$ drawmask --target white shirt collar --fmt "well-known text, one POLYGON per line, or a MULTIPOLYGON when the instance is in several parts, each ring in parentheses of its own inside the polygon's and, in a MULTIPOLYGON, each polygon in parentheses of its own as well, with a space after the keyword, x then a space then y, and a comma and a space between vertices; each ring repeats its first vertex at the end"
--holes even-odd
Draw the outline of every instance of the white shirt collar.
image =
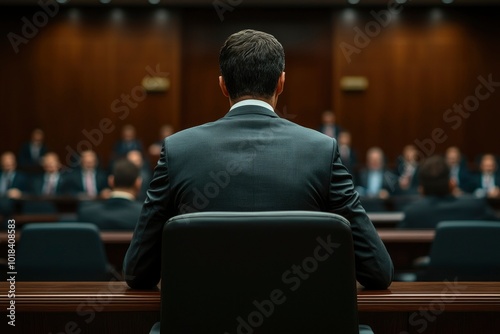
POLYGON ((230 111, 238 107, 246 106, 251 105, 263 107, 268 109, 274 112, 274 110, 270 104, 261 100, 253 99, 245 99, 247 100, 243 100, 236 103, 230 108, 230 111))
POLYGON ((111 192, 110 197, 111 198, 122 198, 127 199, 133 201, 135 200, 135 197, 131 194, 127 192, 115 190, 111 192))

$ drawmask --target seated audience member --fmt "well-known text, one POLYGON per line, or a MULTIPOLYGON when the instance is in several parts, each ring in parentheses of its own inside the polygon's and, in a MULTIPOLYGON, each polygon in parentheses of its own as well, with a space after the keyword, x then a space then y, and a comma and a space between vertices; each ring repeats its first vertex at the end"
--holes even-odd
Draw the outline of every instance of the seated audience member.
POLYGON ((66 185, 66 192, 75 195, 83 195, 90 198, 94 198, 98 196, 106 197, 106 194, 109 190, 107 180, 107 174, 102 170, 98 168, 98 162, 96 153, 92 150, 82 151, 80 157, 80 166, 68 175, 66 185))
POLYGON ((388 198, 390 194, 394 189, 397 181, 397 177, 393 175, 385 169, 384 154, 380 148, 376 147, 372 147, 367 152, 366 168, 361 170, 359 173, 357 190, 362 196, 383 198, 382 199, 388 198))
POLYGON ((408 145, 404 147, 402 155, 398 159, 397 163, 398 187, 397 194, 408 194, 410 195, 418 193, 418 152, 416 147, 412 145, 408 145))
POLYGON ((148 150, 150 155, 154 157, 155 159, 159 157, 161 152, 161 149, 163 144, 163 140, 174 133, 174 129, 171 125, 168 124, 164 125, 160 128, 159 136, 159 140, 151 145, 150 145, 148 150))
POLYGON ((119 159, 114 165, 112 173, 109 177, 109 183, 112 189, 109 198, 104 201, 96 202, 81 202, 78 212, 78 221, 95 223, 101 230, 133 230, 138 220, 142 206, 143 205, 135 200, 141 185, 141 180, 139 174, 139 170, 135 164, 125 159, 119 159))
POLYGON ((493 198, 500 197, 500 176, 497 172, 497 162, 495 156, 492 154, 486 154, 482 156, 480 164, 480 172, 471 179, 471 188, 474 189, 474 194, 478 197, 486 197, 493 198))
POLYGON ((355 172, 357 161, 357 156, 356 151, 352 149, 351 144, 351 136, 350 132, 346 131, 341 131, 338 136, 338 144, 340 157, 342 162, 351 173, 354 174, 355 172))
POLYGON ((339 134, 342 130, 339 125, 336 124, 336 119, 335 115, 332 111, 328 110, 322 113, 321 118, 321 125, 319 130, 320 132, 333 138, 337 138, 339 134))
POLYGON ((35 195, 40 195, 51 196, 58 195, 62 194, 65 190, 64 186, 65 178, 64 174, 60 171, 61 165, 59 158, 57 154, 53 152, 49 152, 44 155, 41 159, 42 166, 44 171, 43 174, 36 175, 32 177, 31 186, 31 193, 35 195))
POLYGON ((137 199, 142 201, 146 198, 146 194, 152 175, 149 165, 145 161, 141 152, 136 150, 133 150, 128 153, 126 157, 129 161, 135 164, 139 169, 140 173, 140 177, 142 181, 142 185, 138 194, 137 199))
POLYGON ((41 159, 47 152, 47 148, 44 143, 44 132, 40 129, 36 129, 32 132, 30 141, 23 144, 20 149, 18 156, 19 166, 20 168, 29 172, 37 172, 41 171, 41 159))
POLYGON ((13 152, 7 151, 2 154, 0 158, 1 171, 0 172, 0 197, 4 197, 12 199, 17 199, 21 197, 23 193, 28 190, 28 180, 26 175, 20 171, 17 170, 17 163, 15 155, 13 152))
POLYGON ((228 98, 230 107, 226 115, 219 120, 176 133, 164 140, 164 146, 147 193, 138 223, 124 260, 125 279, 130 287, 140 289, 155 288, 161 277, 161 262, 162 230, 166 221, 176 215, 191 211, 239 211, 300 210, 324 211, 340 214, 349 220, 353 236, 356 276, 360 284, 370 289, 385 289, 391 284, 393 273, 392 260, 360 202, 358 193, 354 191, 351 176, 340 161, 336 141, 313 130, 308 129, 281 118, 274 110, 285 83, 284 66, 285 62, 283 46, 271 35, 253 30, 244 30, 230 36, 221 48, 219 56, 220 69, 219 84, 222 94, 228 98), (214 174, 237 165, 238 170, 216 195, 200 203, 199 194, 207 184, 214 182, 214 174), (281 130, 266 138, 264 145, 260 134, 269 128, 281 130), (258 150, 246 149, 259 146, 258 150))
POLYGON ((400 223, 399 227, 404 228, 435 228, 439 222, 449 220, 495 220, 497 219, 493 211, 485 200, 471 197, 456 197, 453 195, 456 185, 454 181, 450 176, 450 170, 444 158, 440 156, 434 156, 424 161, 419 171, 420 187, 420 191, 423 196, 421 200, 409 205, 404 212, 405 216, 404 220, 400 223))
POLYGON ((455 146, 451 146, 446 150, 445 155, 446 162, 450 170, 450 176, 456 186, 455 195, 460 195, 469 190, 470 184, 470 178, 471 176, 466 164, 466 163, 463 159, 459 148, 455 146))
POLYGON ((136 150, 143 152, 143 147, 141 142, 136 137, 136 132, 135 127, 129 124, 130 125, 126 125, 122 128, 121 135, 121 139, 115 143, 113 150, 113 160, 126 157, 126 156, 129 151, 136 150))

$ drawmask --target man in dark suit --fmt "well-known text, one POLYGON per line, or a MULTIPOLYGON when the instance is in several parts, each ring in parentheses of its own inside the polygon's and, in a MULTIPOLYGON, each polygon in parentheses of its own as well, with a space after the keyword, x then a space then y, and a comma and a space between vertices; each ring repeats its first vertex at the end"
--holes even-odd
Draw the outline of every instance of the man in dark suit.
POLYGON ((400 223, 399 227, 404 228, 435 228, 439 222, 449 220, 497 220, 496 216, 485 200, 471 197, 456 197, 452 195, 456 186, 454 180, 450 178, 450 170, 444 158, 440 156, 433 156, 425 161, 422 165, 419 172, 419 176, 421 188, 421 192, 424 196, 421 200, 409 205, 404 212, 405 216, 404 220, 400 223))
POLYGON ((13 199, 17 199, 21 197, 23 193, 28 190, 28 181, 27 176, 23 173, 17 170, 17 163, 16 158, 13 152, 7 151, 2 154, 0 158, 0 165, 1 169, 0 174, 0 197, 5 197, 13 199))
POLYGON ((498 175, 497 166, 497 162, 496 157, 492 154, 486 154, 482 156, 480 163, 480 172, 472 177, 471 182, 471 189, 473 189, 474 193, 477 197, 483 197, 496 198, 500 197, 500 175, 498 175))
POLYGON ((344 165, 349 171, 352 175, 356 172, 357 164, 357 155, 356 151, 352 148, 351 143, 351 133, 344 130, 339 133, 337 141, 338 141, 338 147, 341 160, 344 165))
POLYGON ((37 172, 41 170, 41 159, 47 152, 47 148, 44 143, 44 132, 40 129, 36 129, 32 132, 30 141, 23 144, 20 149, 18 156, 19 165, 21 169, 31 172, 37 172))
POLYGON ((148 163, 145 160, 142 153, 138 150, 134 150, 127 153, 126 159, 135 164, 140 170, 139 175, 142 181, 142 186, 141 184, 140 190, 137 196, 137 200, 143 201, 145 200, 148 187, 152 177, 151 170, 148 163))
POLYGON ((131 162, 125 159, 120 159, 114 165, 112 175, 109 176, 109 183, 112 189, 110 197, 104 201, 94 202, 81 202, 78 212, 78 221, 95 223, 101 230, 133 230, 138 220, 142 206, 143 205, 135 200, 141 185, 141 180, 139 174, 139 169, 131 162))
POLYGON ((340 161, 336 141, 314 130, 308 129, 281 118, 274 111, 278 97, 282 93, 285 79, 284 66, 284 52, 280 43, 272 35, 252 30, 245 30, 229 36, 222 48, 219 57, 221 75, 218 82, 224 95, 229 98, 230 111, 224 117, 216 121, 179 132, 165 139, 161 155, 155 170, 134 235, 124 261, 124 272, 127 283, 134 288, 153 288, 160 280, 162 228, 168 219, 179 214, 196 211, 242 211, 297 210, 326 211, 340 214, 350 221, 353 235, 357 280, 367 288, 385 288, 392 282, 393 268, 392 262, 372 223, 367 216, 354 189, 351 176, 340 161))
POLYGON ((385 160, 383 151, 378 147, 372 147, 367 151, 366 158, 366 168, 362 169, 359 173, 356 190, 363 196, 374 198, 386 199, 396 188, 398 180, 396 175, 386 170, 385 165, 385 160))
POLYGON ((417 148, 413 145, 406 145, 403 149, 402 154, 398 158, 396 162, 397 169, 396 173, 398 176, 398 186, 395 192, 399 195, 403 194, 406 195, 414 195, 418 194, 418 187, 419 183, 418 178, 418 152, 417 148))
POLYGON ((81 152, 80 158, 80 167, 72 171, 68 176, 65 188, 67 193, 75 195, 82 195, 89 198, 94 198, 99 196, 106 197, 105 193, 109 192, 108 182, 106 173, 98 167, 98 162, 96 152, 89 150, 81 152))
POLYGON ((332 111, 328 110, 327 110, 322 113, 321 118, 321 125, 319 131, 324 134, 330 137, 337 139, 342 130, 340 126, 336 124, 336 119, 335 115, 332 111))
POLYGON ((445 157, 447 164, 450 169, 450 177, 452 178, 456 185, 455 195, 460 195, 465 192, 470 192, 471 175, 466 163, 467 162, 463 159, 459 148, 455 146, 451 146, 446 150, 445 157))
POLYGON ((31 193, 35 195, 48 196, 53 196, 62 194, 64 191, 65 175, 60 171, 61 165, 59 158, 57 154, 53 152, 49 152, 42 157, 41 161, 44 173, 32 177, 31 184, 31 193))

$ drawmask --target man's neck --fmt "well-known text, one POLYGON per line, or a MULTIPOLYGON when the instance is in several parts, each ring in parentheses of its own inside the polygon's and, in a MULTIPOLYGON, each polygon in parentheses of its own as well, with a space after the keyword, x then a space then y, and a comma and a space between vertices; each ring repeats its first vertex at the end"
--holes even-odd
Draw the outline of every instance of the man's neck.
POLYGON ((270 105, 274 111, 277 101, 275 97, 274 96, 270 98, 258 97, 247 95, 244 96, 234 99, 229 99, 230 108, 234 106, 236 104, 243 101, 248 100, 256 100, 264 102, 270 105))

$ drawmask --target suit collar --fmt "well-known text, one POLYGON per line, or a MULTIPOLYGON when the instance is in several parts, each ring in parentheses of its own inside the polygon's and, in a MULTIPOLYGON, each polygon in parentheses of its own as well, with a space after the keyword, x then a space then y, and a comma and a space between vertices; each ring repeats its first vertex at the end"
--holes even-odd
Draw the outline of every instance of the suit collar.
POLYGON ((225 116, 226 117, 233 117, 245 115, 261 115, 275 118, 279 118, 279 117, 276 113, 272 111, 267 108, 255 105, 244 105, 246 106, 237 107, 229 111, 225 116))

